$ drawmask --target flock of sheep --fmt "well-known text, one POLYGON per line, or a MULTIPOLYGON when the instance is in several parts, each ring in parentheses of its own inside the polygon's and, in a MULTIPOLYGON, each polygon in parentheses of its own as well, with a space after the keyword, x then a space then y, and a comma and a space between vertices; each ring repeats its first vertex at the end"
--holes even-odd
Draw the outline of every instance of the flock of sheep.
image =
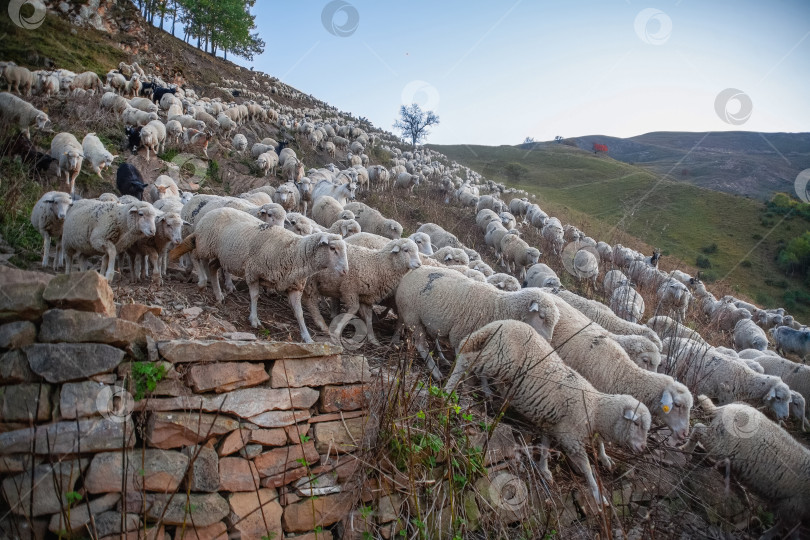
MULTIPOLYGON (((215 301, 234 290, 233 277, 244 278, 250 291, 250 325, 259 327, 258 304, 263 290, 286 294, 305 342, 313 341, 302 312, 305 306, 319 330, 335 336, 359 313, 371 343, 380 343, 373 330, 375 304, 396 311, 396 340, 408 331, 432 375, 453 391, 468 372, 477 374, 484 393, 509 394, 512 407, 538 427, 542 437, 540 468, 549 481, 548 447, 557 445, 584 476, 597 506, 604 503, 585 450, 589 439, 599 433, 599 463, 612 469, 604 441, 643 453, 651 426, 662 426, 670 439, 691 451, 698 442, 714 457, 728 460, 735 475, 771 503, 780 519, 767 536, 810 518, 810 452, 778 424, 793 414, 806 429, 805 403, 810 397, 810 368, 778 354, 810 354, 810 331, 781 309, 763 309, 730 296, 716 299, 700 280, 677 270, 668 273, 658 269, 659 253, 647 256, 626 247, 599 242, 544 212, 537 204, 430 150, 402 151, 396 138, 298 93, 294 96, 312 106, 297 109, 278 103, 265 93, 294 95, 288 87, 254 73, 249 85, 223 80, 225 90, 253 100, 239 104, 204 98, 123 63, 105 82, 88 74, 33 73, 10 63, 0 63, 10 92, 92 94, 127 126, 127 147, 147 149, 147 158, 180 141, 206 155, 209 141, 252 158, 263 176, 274 175, 281 181, 233 197, 180 192, 171 170, 148 184, 132 164, 120 164, 116 175, 120 195, 105 194, 96 199, 74 199, 74 181, 85 162, 96 175, 116 159, 92 132, 80 142, 69 132, 55 136, 49 154, 71 192, 50 191, 36 204, 30 220, 44 237, 42 266, 50 265, 51 240, 57 241, 52 268, 88 267, 88 257, 101 255, 101 271, 109 281, 127 258, 133 280, 148 276, 161 283, 171 259, 197 275, 199 288, 211 287, 215 301), (402 225, 356 199, 372 190, 398 190, 405 197, 426 183, 447 202, 470 209, 500 272, 438 223, 425 223, 405 239, 402 225), (305 146, 346 164, 307 169, 286 140, 257 139, 251 146, 243 126, 250 122, 275 125, 305 146), (734 349, 714 346, 685 324, 689 306, 696 304, 715 327, 732 334, 734 349), (607 305, 567 291, 553 269, 539 260, 558 261, 571 275, 606 294, 607 305), (371 165, 366 151, 376 146, 390 156, 389 166, 371 165), (689 427, 694 395, 710 422, 689 427), (758 429, 743 436, 735 429, 741 416, 756 422, 758 429), (330 329, 321 312, 321 299, 330 299, 335 327, 330 329), (452 373, 441 348, 448 341, 457 359, 452 373), (531 246, 524 231, 536 228, 542 245, 531 246), (648 311, 642 292, 657 302, 651 318, 642 323, 648 311)), ((12 93, 1 93, 0 117, 17 124, 26 137, 30 127, 47 128, 49 117, 12 93)))

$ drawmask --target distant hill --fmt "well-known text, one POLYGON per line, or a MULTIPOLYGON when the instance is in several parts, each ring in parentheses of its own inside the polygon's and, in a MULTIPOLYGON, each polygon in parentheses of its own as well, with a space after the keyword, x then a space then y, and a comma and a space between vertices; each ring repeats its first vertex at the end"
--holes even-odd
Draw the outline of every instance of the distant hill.
MULTIPOLYGON (((628 138, 619 138, 602 135, 590 135, 573 138, 580 149, 591 150, 594 142, 608 145, 610 156, 617 160, 642 167, 677 182, 686 182, 706 188, 767 201, 776 192, 792 192, 794 180, 800 171, 810 167, 810 133, 765 133, 734 131, 730 132, 655 132, 628 138)), ((554 143, 545 142, 533 146, 544 147, 554 143)), ((528 149, 533 145, 520 145, 528 149)))

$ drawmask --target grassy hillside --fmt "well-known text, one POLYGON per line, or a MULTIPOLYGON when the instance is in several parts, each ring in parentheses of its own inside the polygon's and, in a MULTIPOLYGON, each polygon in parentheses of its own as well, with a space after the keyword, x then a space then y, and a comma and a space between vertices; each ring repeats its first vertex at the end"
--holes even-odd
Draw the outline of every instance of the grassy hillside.
POLYGON ((586 151, 563 145, 542 145, 531 150, 509 146, 492 147, 459 145, 431 147, 493 179, 524 189, 536 195, 538 204, 551 215, 556 215, 580 227, 593 237, 612 243, 618 242, 644 249, 659 247, 666 256, 662 264, 667 268, 678 267, 695 273, 697 257, 705 257, 712 267, 702 269, 707 281, 722 280, 734 291, 768 307, 786 306, 804 320, 810 319, 810 305, 786 305, 785 293, 808 288, 801 280, 785 276, 776 266, 774 260, 780 244, 810 229, 810 223, 798 217, 783 218, 769 213, 764 204, 753 200, 678 182, 667 181, 647 170, 586 151), (516 177, 508 175, 506 167, 511 164, 521 165, 526 171, 516 177))

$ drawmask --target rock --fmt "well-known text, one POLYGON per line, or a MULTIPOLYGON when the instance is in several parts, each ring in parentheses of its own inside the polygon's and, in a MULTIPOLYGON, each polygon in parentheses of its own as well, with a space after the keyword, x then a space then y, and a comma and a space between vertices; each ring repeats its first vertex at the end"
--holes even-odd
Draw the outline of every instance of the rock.
POLYGON ((279 474, 267 477, 262 479, 261 484, 262 487, 277 488, 288 485, 293 482, 309 474, 310 470, 306 467, 297 467, 297 468, 285 471, 279 474))
POLYGON ((304 466, 302 460, 309 464, 317 462, 320 457, 313 442, 311 441, 303 444, 288 446, 271 450, 260 455, 255 458, 254 462, 261 476, 266 477, 282 474, 286 470, 304 466))
POLYGON ((12 512, 29 516, 38 516, 57 513, 68 506, 65 494, 73 490, 77 480, 88 463, 87 459, 60 461, 52 465, 46 464, 35 467, 33 471, 29 471, 3 479, 2 486, 3 494, 12 512), (33 494, 31 494, 31 486, 33 486, 33 494), (58 492, 55 486, 59 486, 58 492))
POLYGON ((351 411, 365 408, 368 405, 371 394, 370 386, 361 384, 362 385, 332 386, 324 386, 321 392, 319 402, 319 411, 327 413, 342 411, 351 411))
POLYGON ((241 428, 232 432, 225 437, 220 445, 218 453, 219 457, 227 456, 241 450, 250 440, 250 434, 252 430, 245 428, 241 428))
POLYGON ((88 342, 109 344, 118 347, 125 347, 133 343, 142 346, 146 345, 144 328, 138 324, 117 318, 104 316, 96 313, 73 310, 52 309, 43 314, 39 337, 39 342, 50 343, 81 343, 88 342))
MULTIPOLYGON (((85 531, 84 527, 91 521, 88 512, 88 504, 83 500, 78 504, 71 508, 69 522, 65 523, 65 516, 60 512, 52 516, 48 529, 53 533, 58 535, 60 531, 65 531, 69 532, 73 531, 79 533, 85 531)), ((121 497, 119 493, 109 493, 89 501, 90 512, 95 516, 113 508, 117 504, 121 497)))
POLYGON ((279 503, 276 490, 271 488, 261 488, 258 492, 235 493, 230 496, 228 500, 230 506, 229 521, 233 529, 240 533, 242 540, 260 540, 264 538, 283 538, 283 533, 281 525, 282 509, 279 503))
POLYGON ((0 264, 0 283, 2 283, 2 293, 0 293, 0 323, 22 320, 27 320, 31 321, 38 320, 47 307, 43 298, 43 294, 49 282, 54 276, 44 273, 23 271, 0 264))
POLYGON ((343 421, 325 422, 314 424, 314 435, 318 452, 325 453, 330 449, 344 453, 348 453, 353 452, 363 447, 363 443, 367 436, 366 431, 370 429, 369 417, 360 417, 343 421))
POLYGON ((32 344, 36 339, 36 326, 29 321, 18 321, 0 325, 0 349, 17 349, 32 344))
POLYGON ((43 298, 50 306, 65 309, 74 309, 84 311, 89 311, 103 314, 109 317, 115 317, 116 312, 115 308, 113 291, 106 279, 93 269, 85 272, 58 275, 51 279, 43 293, 43 298))
POLYGON ((296 411, 271 411, 260 414, 249 419, 252 423, 260 427, 267 428, 274 428, 288 426, 300 422, 307 421, 310 417, 309 411, 294 410, 296 411))
POLYGON ((29 454, 19 454, 0 457, 0 474, 5 475, 22 472, 31 469, 31 467, 40 464, 41 460, 40 458, 34 457, 29 454))
POLYGON ((178 337, 178 333, 170 328, 166 323, 152 313, 148 312, 142 317, 141 325, 146 329, 148 337, 150 336, 156 340, 172 340, 178 337))
POLYGON ((32 383, 0 387, 0 422, 44 422, 51 419, 51 405, 50 401, 51 385, 32 383))
POLYGON ((284 428, 287 435, 287 439, 289 444, 297 444, 302 442, 302 436, 307 436, 309 432, 310 425, 307 423, 302 423, 300 424, 295 424, 284 428))
POLYGON ((175 540, 224 540, 228 538, 227 529, 227 525, 223 522, 218 522, 206 527, 194 527, 187 523, 184 531, 181 526, 176 528, 173 538, 175 540))
POLYGON ((283 429, 278 428, 276 429, 258 429, 250 432, 250 443, 256 443, 265 446, 283 446, 287 444, 287 436, 283 429))
MULTIPOLYGON (((196 527, 206 527, 226 518, 229 512, 229 503, 217 493, 200 494, 192 493, 187 496, 172 496, 168 494, 147 494, 147 508, 146 517, 152 520, 158 520, 163 513, 162 523, 166 525, 178 525, 194 523, 196 527)), ((255 493, 250 494, 255 498, 255 493)))
POLYGON ((107 511, 95 516, 94 520, 98 534, 98 537, 102 538, 114 535, 119 535, 128 531, 137 531, 142 523, 139 515, 135 513, 130 513, 124 514, 123 527, 122 526, 122 514, 118 511, 107 511))
POLYGON ((140 323, 147 312, 151 313, 158 318, 162 312, 162 307, 158 306, 149 306, 137 303, 133 303, 131 304, 123 304, 118 311, 118 317, 124 320, 135 323, 140 323))
POLYGON ((93 375, 110 372, 120 364, 125 355, 124 351, 104 344, 84 343, 80 344, 61 343, 57 344, 34 344, 23 349, 33 372, 43 377, 49 382, 58 383, 87 378, 93 375))
POLYGON ((36 432, 35 428, 31 427, 4 432, 0 434, 0 454, 11 454, 31 452, 35 445, 35 438, 36 432))
POLYGON ((348 514, 352 507, 353 499, 345 494, 335 494, 307 500, 303 500, 285 507, 282 518, 282 524, 286 532, 307 532, 318 526, 326 527, 335 523, 348 514))
MULTIPOLYGON (((280 409, 290 417, 295 413, 298 419, 308 417, 308 411, 285 411, 291 408, 305 409, 314 404, 318 397, 318 391, 308 388, 282 390, 276 389, 255 388, 239 390, 212 397, 206 397, 197 395, 150 399, 147 405, 150 411, 200 410, 208 412, 220 412, 220 414, 229 414, 252 420, 265 413, 280 409)), ((137 408, 147 407, 146 403, 137 408)))
POLYGON ((239 452, 241 457, 251 459, 261 454, 263 450, 263 446, 259 444, 248 444, 239 452))
POLYGON ((252 461, 238 457, 224 457, 219 460, 219 482, 221 491, 237 492, 244 491, 254 491, 260 484, 260 479, 258 471, 256 467, 252 461))
POLYGON ((276 361, 271 371, 271 383, 274 388, 313 386, 314 387, 333 384, 347 384, 370 381, 371 375, 368 364, 365 358, 361 356, 334 355, 315 359, 288 359, 276 361))
MULTIPOLYGON (((145 449, 143 453, 139 450, 129 452, 127 458, 126 491, 155 491, 163 493, 171 493, 178 489, 188 467, 189 458, 180 452, 151 449, 145 449)), ((85 488, 91 493, 121 492, 123 483, 122 473, 124 469, 122 452, 105 452, 94 456, 84 481, 85 488)))
POLYGON ((312 532, 306 534, 293 536, 287 536, 285 540, 333 540, 333 536, 330 530, 324 530, 318 533, 312 532))
POLYGON ((134 426, 129 416, 123 419, 114 417, 109 418, 92 418, 83 420, 59 422, 54 424, 40 426, 36 427, 36 445, 35 450, 37 454, 45 454, 50 453, 57 454, 92 453, 132 447, 135 443, 134 426))
POLYGON ((196 307, 191 307, 183 309, 181 313, 186 319, 193 319, 197 317, 203 313, 203 309, 195 306, 196 307))
MULTIPOLYGON (((112 390, 110 386, 92 381, 84 381, 73 383, 66 383, 62 385, 60 397, 60 412, 63 419, 72 419, 97 415, 103 413, 99 409, 98 402, 103 389, 112 396, 112 390)), ((107 402, 102 394, 101 399, 101 403, 105 413, 108 413, 107 402)))
POLYGON ((310 358, 338 354, 342 349, 331 344, 319 343, 306 344, 300 343, 260 341, 251 342, 245 341, 186 340, 176 340, 169 342, 158 342, 159 353, 167 360, 174 363, 198 362, 213 362, 272 360, 283 358, 310 358))
POLYGON ((225 417, 208 414, 178 412, 156 412, 151 414, 147 428, 147 439, 150 445, 157 448, 165 449, 193 445, 204 441, 210 438, 223 435, 238 428, 239 424, 236 420, 225 417))
POLYGON ((193 365, 188 373, 188 384, 198 393, 213 391, 220 393, 242 388, 255 386, 270 379, 262 364, 252 363, 230 362, 228 363, 217 363, 193 365))
POLYGON ((329 470, 324 470, 316 473, 314 470, 309 476, 301 478, 295 482, 296 493, 302 497, 314 497, 332 494, 341 492, 342 488, 337 485, 337 474, 329 470))
POLYGON ((499 423, 495 428, 491 434, 488 442, 486 433, 478 433, 470 437, 470 447, 487 448, 484 465, 487 466, 512 459, 515 455, 515 450, 518 446, 511 428, 507 424, 499 423))
POLYGON ((238 341, 256 341, 257 337, 253 334, 248 332, 226 332, 222 334, 223 338, 227 340, 238 341))
POLYGON ((191 491, 200 492, 215 492, 219 490, 219 458, 216 451, 212 447, 195 445, 183 448, 182 451, 188 458, 190 463, 193 463, 191 472, 189 476, 189 487, 191 491))
POLYGON ((10 384, 35 380, 38 377, 31 370, 26 355, 20 350, 13 350, 7 352, 0 356, 0 384, 10 384))
POLYGON ((165 540, 167 537, 163 525, 156 527, 149 525, 144 532, 143 526, 140 530, 131 531, 121 534, 116 534, 104 537, 100 537, 100 540, 165 540))

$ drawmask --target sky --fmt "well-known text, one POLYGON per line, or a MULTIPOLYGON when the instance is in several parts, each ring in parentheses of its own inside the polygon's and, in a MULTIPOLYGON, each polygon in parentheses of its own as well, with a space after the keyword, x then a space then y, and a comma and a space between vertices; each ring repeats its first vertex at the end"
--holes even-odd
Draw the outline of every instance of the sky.
POLYGON ((663 0, 655 2, 632 0, 500 1, 258 0, 255 9, 257 29, 268 46, 253 62, 235 61, 265 72, 306 93, 391 131, 401 105, 415 102, 439 115, 441 122, 432 128, 427 142, 439 144, 519 144, 528 136, 540 141, 594 134, 627 137, 654 131, 810 131, 810 0, 663 0))

